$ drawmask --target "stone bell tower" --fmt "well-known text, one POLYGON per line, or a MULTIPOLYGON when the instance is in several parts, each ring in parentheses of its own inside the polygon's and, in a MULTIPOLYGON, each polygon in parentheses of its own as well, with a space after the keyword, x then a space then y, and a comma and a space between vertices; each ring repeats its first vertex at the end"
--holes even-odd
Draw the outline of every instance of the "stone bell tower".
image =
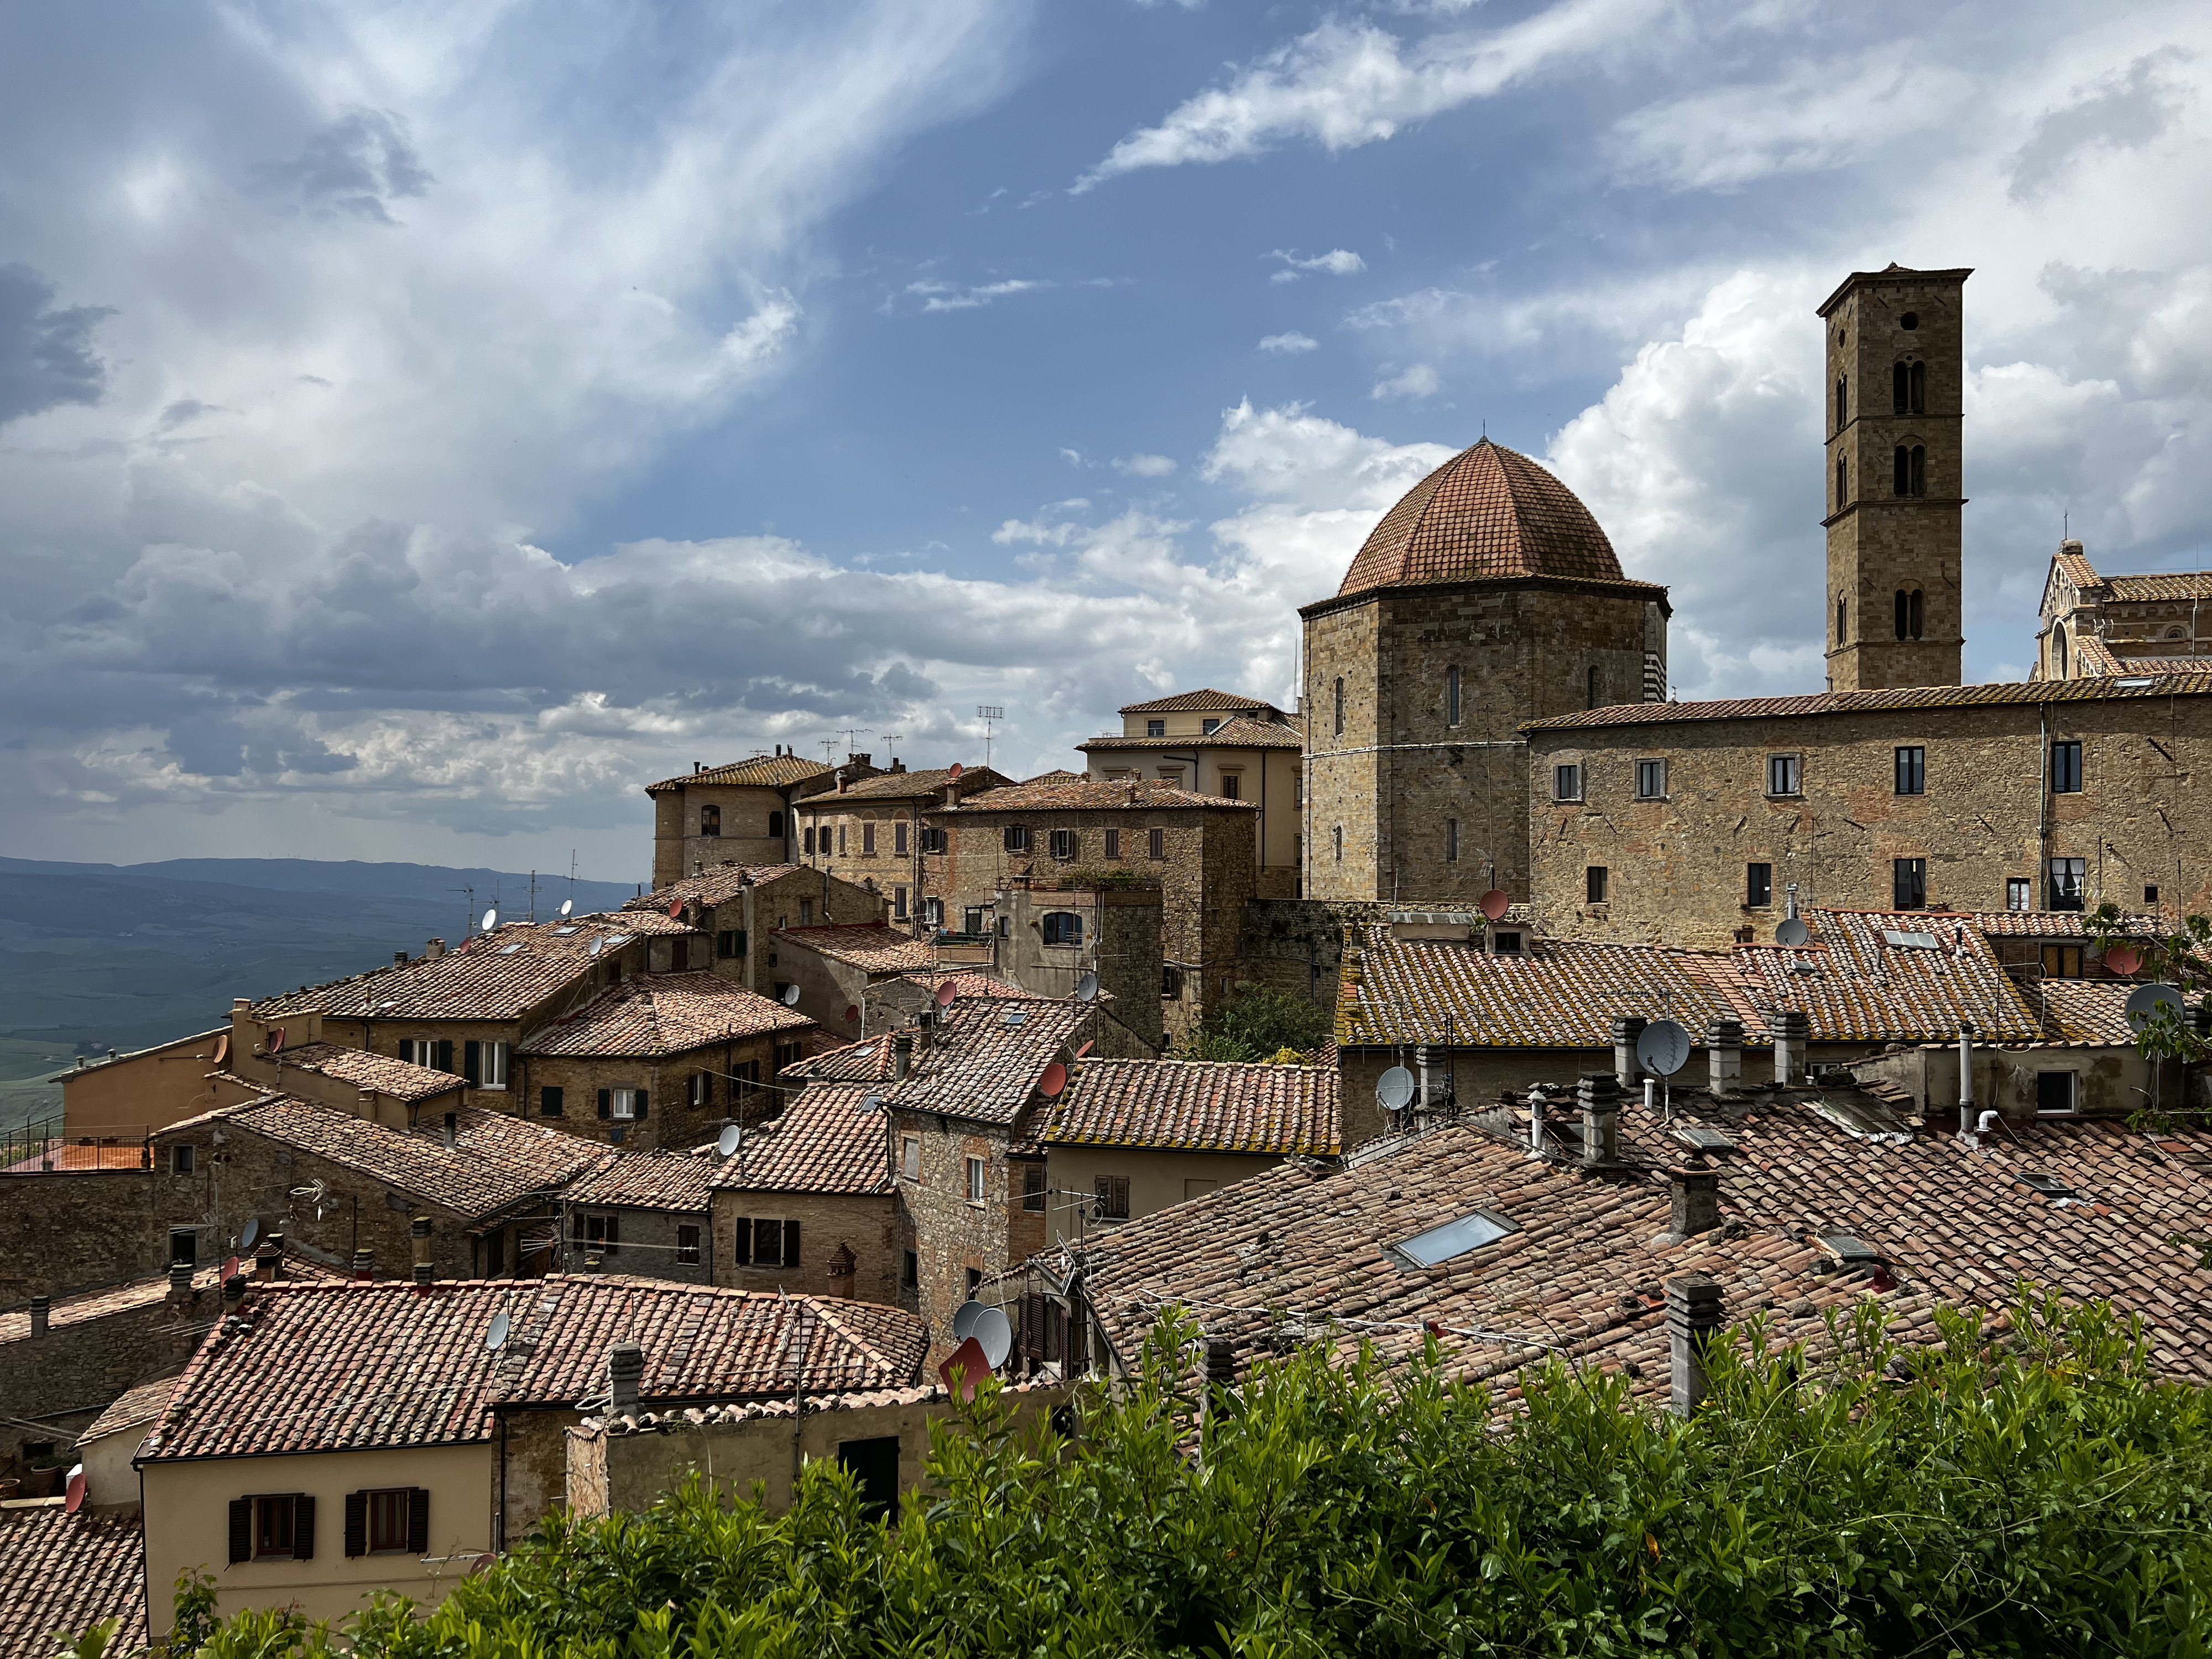
POLYGON ((1962 301, 1968 269, 1916 271, 1893 264, 1880 272, 1853 272, 1818 310, 1826 325, 1825 427, 1827 565, 1825 626, 1829 686, 1842 690, 1960 684, 1962 672, 1962 301))

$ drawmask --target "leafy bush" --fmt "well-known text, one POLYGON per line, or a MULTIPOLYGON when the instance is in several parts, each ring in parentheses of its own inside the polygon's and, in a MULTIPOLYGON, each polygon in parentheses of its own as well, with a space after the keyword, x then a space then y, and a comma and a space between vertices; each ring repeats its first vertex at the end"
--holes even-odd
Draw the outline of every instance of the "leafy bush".
POLYGON ((791 1513, 775 1519, 691 1484, 645 1513, 582 1522, 557 1516, 492 1570, 465 1578, 420 1623, 387 1597, 356 1617, 342 1637, 266 1615, 235 1619, 202 1650, 210 1659, 330 1654, 341 1639, 366 1659, 836 1659, 858 1655, 1207 1655, 1265 1659, 1344 1655, 2124 1655, 2203 1659, 2212 1626, 2212 1414, 2204 1391, 2154 1380, 2140 1333, 2100 1306, 2074 1312, 2024 1296, 2001 1343, 1970 1316, 1940 1315, 1941 1346, 1898 1350, 1872 1306, 1829 1323, 1828 1342, 1775 1352, 1754 1323, 1745 1352, 1716 1347, 1708 1402, 1687 1421, 1635 1408, 1624 1378, 1555 1364, 1523 1376, 1518 1409, 1453 1378, 1434 1345, 1408 1365, 1337 1362, 1313 1349, 1264 1367, 1200 1416, 1195 1327, 1164 1321, 1119 1397, 1087 1396, 1079 1445, 1038 1427, 1017 1435, 995 1388, 932 1441, 931 1490, 890 1524, 864 1522, 851 1478, 829 1461, 809 1465, 791 1513))
POLYGON ((1249 981, 1237 984, 1235 994, 1175 1049, 1174 1058, 1280 1063, 1283 1050, 1299 1055, 1310 1054, 1327 1041, 1331 1027, 1328 1012, 1306 1000, 1266 986, 1249 981))

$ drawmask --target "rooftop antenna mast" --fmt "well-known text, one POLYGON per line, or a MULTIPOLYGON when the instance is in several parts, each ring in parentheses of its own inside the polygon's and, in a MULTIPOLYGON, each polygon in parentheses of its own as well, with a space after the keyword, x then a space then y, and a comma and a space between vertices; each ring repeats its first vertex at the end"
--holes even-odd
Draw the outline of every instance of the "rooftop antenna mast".
POLYGON ((824 750, 825 766, 834 766, 834 751, 836 740, 834 736, 821 740, 824 750))
POLYGON ((871 732, 872 728, 839 728, 846 740, 846 747, 849 761, 856 752, 856 741, 859 735, 871 732))
POLYGON ((527 916, 529 922, 534 925, 535 918, 535 898, 539 887, 536 872, 533 866, 529 876, 527 916))
POLYGON ((447 890, 459 890, 465 895, 465 923, 460 937, 465 940, 474 930, 472 924, 476 913, 473 902, 473 885, 464 884, 447 890))
POLYGON ((896 746, 905 734, 887 732, 877 733, 883 738, 885 749, 887 764, 895 762, 896 757, 896 746))
POLYGON ((988 706, 978 705, 977 709, 978 717, 984 723, 986 750, 985 763, 987 769, 990 767, 993 739, 993 723, 1005 719, 1005 709, 1003 706, 988 706))

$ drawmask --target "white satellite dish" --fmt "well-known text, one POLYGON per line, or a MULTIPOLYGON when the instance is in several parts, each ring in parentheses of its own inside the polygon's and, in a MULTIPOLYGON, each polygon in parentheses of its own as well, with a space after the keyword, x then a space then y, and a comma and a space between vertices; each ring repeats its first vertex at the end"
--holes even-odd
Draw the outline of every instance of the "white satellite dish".
POLYGON ((1637 1060, 1642 1068, 1662 1077, 1670 1077, 1681 1070, 1687 1060, 1692 1048, 1690 1034, 1681 1024, 1668 1018, 1649 1024, 1638 1037, 1636 1048, 1637 1060))
POLYGON ((783 1004, 788 1006, 795 1006, 800 997, 800 988, 795 981, 786 986, 781 998, 783 1004))
POLYGON ((1403 1109, 1412 1103, 1416 1091, 1416 1081, 1413 1072, 1401 1066, 1394 1066, 1383 1073, 1376 1086, 1376 1099, 1385 1109, 1393 1111, 1403 1109))
POLYGON ((489 933, 495 927, 498 919, 498 911, 495 907, 486 910, 481 921, 480 927, 482 932, 489 933))
POLYGON ((1802 920, 1793 916, 1786 919, 1778 925, 1776 930, 1776 943, 1779 945, 1794 948, 1806 945, 1809 939, 1809 928, 1802 920))
POLYGON ((557 914, 560 917, 564 919, 568 917, 573 913, 574 906, 574 899, 564 900, 559 908, 557 914))
POLYGON ((258 1218, 251 1218, 244 1224, 240 1237, 240 1246, 241 1249, 252 1248, 259 1236, 259 1224, 258 1218))
POLYGON ((969 1336, 975 1334, 978 1322, 987 1310, 986 1305, 970 1299, 956 1309, 952 1322, 952 1330, 956 1343, 964 1341, 969 1336))
POLYGON ((507 1312, 503 1310, 495 1314, 489 1324, 486 1336, 486 1350, 496 1353, 503 1346, 508 1336, 511 1321, 507 1312))
POLYGON ((601 952, 605 942, 605 936, 601 935, 594 938, 587 949, 587 956, 594 957, 601 952))
POLYGON ((1002 1309, 985 1306, 973 1323, 969 1333, 982 1348, 987 1360, 994 1371, 1006 1359, 1012 1348, 1012 1331, 1009 1319, 1002 1309))
POLYGON ((1095 1000, 1099 992, 1099 979, 1096 972, 1085 972, 1077 982, 1074 994, 1077 1000, 1087 1003, 1095 1000))
POLYGON ((2130 994, 2124 1005, 2124 1012, 2131 1029, 2140 1031, 2149 1023, 2161 1006, 2171 1006, 2179 1016, 2185 1007, 2180 992, 2170 984, 2153 983, 2140 986, 2130 994))
POLYGON ((733 1124, 723 1128, 717 1140, 717 1149, 720 1156, 726 1158, 732 1156, 738 1151, 742 1140, 742 1132, 738 1126, 733 1124))

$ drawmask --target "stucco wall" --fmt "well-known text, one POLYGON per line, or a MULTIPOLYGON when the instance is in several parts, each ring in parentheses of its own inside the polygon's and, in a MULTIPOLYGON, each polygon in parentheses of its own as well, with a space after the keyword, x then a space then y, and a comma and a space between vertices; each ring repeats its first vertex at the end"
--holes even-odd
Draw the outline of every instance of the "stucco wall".
POLYGON ((1081 1195, 1093 1194, 1099 1176, 1121 1176, 1129 1180, 1129 1220, 1149 1215, 1271 1168, 1281 1160, 1270 1157, 1085 1146, 1053 1146, 1048 1148, 1048 1185, 1055 1191, 1047 1202, 1046 1231, 1049 1243, 1097 1235, 1119 1224, 1116 1221, 1091 1219, 1091 1204, 1081 1195))

